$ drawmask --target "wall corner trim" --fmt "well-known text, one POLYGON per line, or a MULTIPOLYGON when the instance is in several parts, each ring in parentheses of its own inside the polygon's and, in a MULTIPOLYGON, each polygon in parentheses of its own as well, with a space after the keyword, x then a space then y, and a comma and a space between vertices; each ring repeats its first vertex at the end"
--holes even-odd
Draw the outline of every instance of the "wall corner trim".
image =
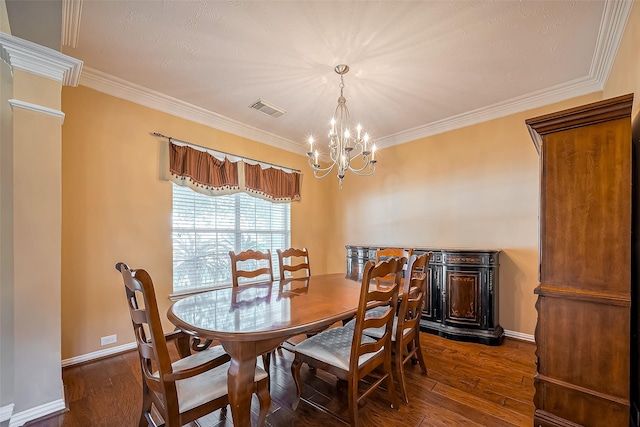
POLYGON ((26 422, 47 416, 56 412, 67 409, 63 398, 54 401, 25 410, 14 414, 9 421, 9 427, 18 427, 23 426, 26 422))
POLYGON ((57 51, 23 39, 1 32, 0 33, 0 50, 6 51, 6 55, 2 55, 4 60, 13 68, 22 70, 61 82, 63 85, 74 86, 78 85, 83 64, 83 61, 71 57, 63 54, 57 51))
POLYGON ((31 103, 15 99, 9 99, 8 101, 10 105, 14 108, 20 108, 41 113, 57 117, 59 117, 62 125, 64 123, 65 113, 59 110, 54 109, 31 103))
POLYGON ((13 412, 14 405, 13 403, 0 407, 0 423, 3 422, 10 420, 11 416, 13 412))

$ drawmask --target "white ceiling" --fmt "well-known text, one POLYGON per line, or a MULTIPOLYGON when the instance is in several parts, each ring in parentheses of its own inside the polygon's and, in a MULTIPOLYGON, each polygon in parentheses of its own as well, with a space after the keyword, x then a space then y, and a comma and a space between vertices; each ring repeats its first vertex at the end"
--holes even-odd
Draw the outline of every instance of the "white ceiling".
MULTIPOLYGON (((380 146, 387 146, 602 89, 632 4, 627 1, 415 1, 411 2, 289 1, 84 1, 73 26, 63 22, 63 32, 78 29, 77 47, 63 46, 63 52, 85 62, 81 84, 146 104, 254 139, 302 153, 309 134, 322 142, 339 95, 339 76, 332 70, 336 64, 347 63, 352 70, 345 76, 345 94, 352 119, 361 122, 380 146), (248 108, 258 97, 287 111, 277 119, 248 108)), ((164 132, 160 122, 153 131, 164 132)))

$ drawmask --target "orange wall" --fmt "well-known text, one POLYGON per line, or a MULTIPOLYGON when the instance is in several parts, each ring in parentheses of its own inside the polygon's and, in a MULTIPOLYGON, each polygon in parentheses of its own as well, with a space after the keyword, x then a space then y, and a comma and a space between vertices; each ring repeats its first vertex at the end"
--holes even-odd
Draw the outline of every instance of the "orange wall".
MULTIPOLYGON (((114 268, 115 262, 124 261, 134 268, 146 268, 154 279, 161 312, 166 312, 172 287, 172 253, 171 230, 172 191, 170 183, 160 179, 160 146, 164 141, 149 134, 154 131, 210 147, 302 170, 304 175, 301 202, 292 203, 292 245, 309 247, 314 273, 344 271, 344 264, 337 270, 328 270, 324 233, 330 228, 331 216, 324 213, 328 204, 329 184, 326 180, 316 180, 309 172, 305 157, 226 133, 132 103, 81 86, 76 88, 64 87, 62 98, 63 108, 67 117, 63 126, 62 181, 63 192, 62 255, 62 358, 66 359, 102 349, 99 337, 118 334, 117 346, 134 341, 121 278, 114 268)), ((165 328, 169 331, 173 327, 166 321, 165 328)))
POLYGON ((347 176, 342 192, 336 192, 337 209, 347 212, 342 221, 342 239, 348 243, 413 247, 499 248, 504 252, 500 255, 499 322, 506 329, 533 335, 537 316, 533 289, 537 286, 538 246, 538 156, 524 123, 529 118, 601 99, 601 94, 597 93, 545 107, 517 114, 381 150, 377 155, 378 171, 370 178, 347 176))

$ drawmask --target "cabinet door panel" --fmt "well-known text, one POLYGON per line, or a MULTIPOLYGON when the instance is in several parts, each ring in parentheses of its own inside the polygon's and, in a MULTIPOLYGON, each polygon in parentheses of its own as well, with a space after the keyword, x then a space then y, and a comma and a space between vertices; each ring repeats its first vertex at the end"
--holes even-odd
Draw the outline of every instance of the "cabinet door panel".
POLYGON ((454 326, 477 327, 481 326, 482 313, 481 306, 482 297, 481 293, 482 291, 481 272, 462 269, 445 269, 445 289, 446 299, 445 324, 454 326))
POLYGON ((439 293, 439 289, 437 286, 438 281, 435 276, 437 267, 430 265, 429 264, 427 272, 427 287, 425 297, 425 303, 422 315, 423 319, 434 321, 438 319, 438 315, 441 311, 439 306, 440 302, 439 293))
POLYGON ((627 119, 600 123, 597 128, 587 127, 565 130, 548 138, 543 146, 541 201, 543 212, 541 216, 541 281, 543 285, 588 290, 599 292, 629 293, 630 269, 620 267, 630 265, 631 248, 631 186, 631 144, 629 123, 627 119))

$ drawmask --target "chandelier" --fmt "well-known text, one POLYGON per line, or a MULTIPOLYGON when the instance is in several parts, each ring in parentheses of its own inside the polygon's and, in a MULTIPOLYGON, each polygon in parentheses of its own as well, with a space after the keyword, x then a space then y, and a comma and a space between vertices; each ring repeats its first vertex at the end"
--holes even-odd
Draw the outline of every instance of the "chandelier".
POLYGON ((351 126, 349 110, 346 105, 346 99, 343 94, 344 84, 343 76, 349 71, 348 65, 340 64, 333 69, 340 77, 340 95, 334 115, 331 120, 328 136, 329 140, 329 153, 331 164, 325 168, 320 166, 318 149, 314 149, 314 137, 309 137, 308 161, 314 172, 315 178, 324 178, 336 168, 340 189, 346 172, 350 171, 357 175, 368 176, 375 172, 376 166, 375 154, 376 146, 370 142, 368 133, 364 132, 360 124, 354 130, 351 126), (351 165, 354 159, 355 166, 351 165))

